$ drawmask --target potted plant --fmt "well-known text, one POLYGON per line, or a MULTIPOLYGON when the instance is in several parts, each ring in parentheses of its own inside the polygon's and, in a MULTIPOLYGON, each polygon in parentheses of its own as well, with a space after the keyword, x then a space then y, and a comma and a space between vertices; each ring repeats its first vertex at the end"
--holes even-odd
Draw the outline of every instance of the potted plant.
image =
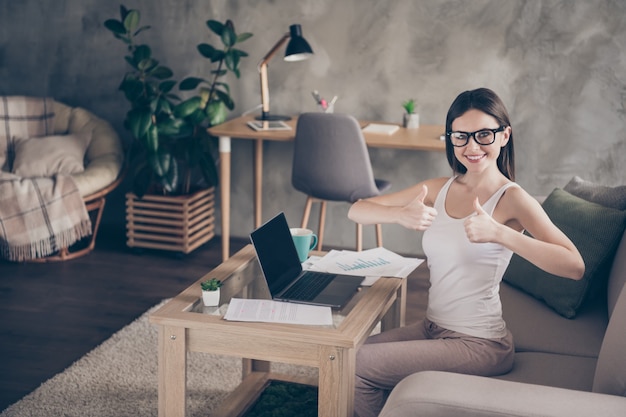
POLYGON ((201 281, 202 296, 203 302, 205 306, 219 306, 220 294, 220 287, 222 286, 222 282, 216 278, 211 278, 202 282, 201 281))
POLYGON ((405 111, 403 118, 403 127, 410 129, 415 129, 419 127, 419 114, 416 113, 416 103, 414 99, 410 99, 405 101, 402 105, 405 111))
POLYGON ((186 253, 213 237, 213 227, 205 227, 207 212, 213 213, 214 189, 218 182, 216 139, 208 134, 208 127, 224 122, 229 111, 235 109, 229 86, 223 79, 229 72, 240 78, 240 59, 249 55, 235 46, 251 37, 251 33, 237 34, 232 21, 220 22, 212 19, 206 22, 210 31, 219 37, 221 44, 219 48, 207 43, 197 45, 198 52, 211 63, 210 78, 188 77, 178 83, 173 77, 173 71, 153 57, 149 45, 137 43, 137 37, 148 30, 151 26, 140 26, 140 11, 122 6, 120 8, 120 20, 108 18, 103 25, 128 47, 125 59, 130 68, 125 74, 119 87, 130 105, 123 124, 134 139, 130 151, 130 175, 132 183, 132 193, 127 194, 127 217, 136 221, 128 223, 128 246, 181 250, 186 253), (162 224, 163 219, 153 222, 141 213, 144 208, 139 200, 147 200, 146 206, 151 210, 162 208, 164 213, 172 211, 170 205, 175 205, 176 219, 183 219, 184 224, 172 223, 162 224), (174 91, 177 84, 180 91, 195 91, 195 95, 182 99, 174 91), (189 236, 171 235, 173 231, 187 230, 197 238, 191 243, 189 236), (197 239, 198 228, 206 231, 201 239, 197 239), (207 203, 212 206, 203 211, 196 208, 207 203), (180 197, 194 196, 198 194, 193 202, 180 197), (174 199, 162 198, 168 196, 179 197, 174 199), (190 225, 186 222, 190 219, 195 221, 190 225), (143 229, 134 226, 141 223, 143 229))

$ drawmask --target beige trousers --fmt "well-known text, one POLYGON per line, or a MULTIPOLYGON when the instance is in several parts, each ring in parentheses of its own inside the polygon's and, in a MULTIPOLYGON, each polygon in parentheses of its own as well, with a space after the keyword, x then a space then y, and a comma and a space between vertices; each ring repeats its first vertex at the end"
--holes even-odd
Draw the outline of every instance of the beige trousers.
POLYGON ((513 364, 514 348, 512 335, 507 330, 507 335, 500 339, 487 339, 476 337, 444 329, 427 319, 416 324, 395 329, 369 337, 357 352, 356 361, 355 404, 355 412, 358 417, 373 417, 378 416, 391 390, 405 377, 416 372, 428 370, 436 370, 484 376, 500 375, 511 370, 513 364))

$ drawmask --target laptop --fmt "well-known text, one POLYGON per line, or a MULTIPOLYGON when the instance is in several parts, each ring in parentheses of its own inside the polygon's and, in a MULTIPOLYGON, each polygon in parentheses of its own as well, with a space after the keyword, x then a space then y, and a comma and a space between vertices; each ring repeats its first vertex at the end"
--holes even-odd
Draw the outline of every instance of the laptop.
POLYGON ((364 277, 311 271, 304 271, 298 257, 284 213, 280 213, 252 232, 250 238, 254 248, 264 277, 267 283, 272 299, 279 301, 284 301, 341 308, 350 300, 357 291, 364 277), (311 287, 316 287, 312 293, 308 291, 311 287), (306 288, 303 294, 302 288, 306 288))

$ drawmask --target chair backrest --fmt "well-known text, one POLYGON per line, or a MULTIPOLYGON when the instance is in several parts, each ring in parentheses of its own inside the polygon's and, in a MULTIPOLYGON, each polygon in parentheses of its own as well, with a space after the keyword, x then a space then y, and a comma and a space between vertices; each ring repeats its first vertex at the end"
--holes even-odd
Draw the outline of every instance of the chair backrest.
POLYGON ((358 121, 350 115, 334 113, 305 113, 299 116, 296 130, 292 171, 292 185, 298 190, 308 195, 325 200, 354 202, 361 198, 372 197, 380 193, 376 185, 366 144, 358 121))

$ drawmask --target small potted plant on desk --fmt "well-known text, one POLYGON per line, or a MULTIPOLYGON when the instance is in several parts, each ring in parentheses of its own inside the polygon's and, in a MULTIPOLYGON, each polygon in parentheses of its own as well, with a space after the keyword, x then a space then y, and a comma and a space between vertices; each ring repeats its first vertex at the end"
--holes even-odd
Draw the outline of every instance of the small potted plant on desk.
POLYGON ((213 306, 219 306, 220 296, 220 287, 222 286, 222 282, 216 278, 212 278, 202 282, 201 281, 202 295, 204 305, 208 307, 213 306))
POLYGON ((408 129, 417 129, 419 126, 419 115, 415 111, 415 106, 416 104, 414 99, 410 99, 405 101, 402 105, 405 110, 403 117, 403 126, 408 129))

